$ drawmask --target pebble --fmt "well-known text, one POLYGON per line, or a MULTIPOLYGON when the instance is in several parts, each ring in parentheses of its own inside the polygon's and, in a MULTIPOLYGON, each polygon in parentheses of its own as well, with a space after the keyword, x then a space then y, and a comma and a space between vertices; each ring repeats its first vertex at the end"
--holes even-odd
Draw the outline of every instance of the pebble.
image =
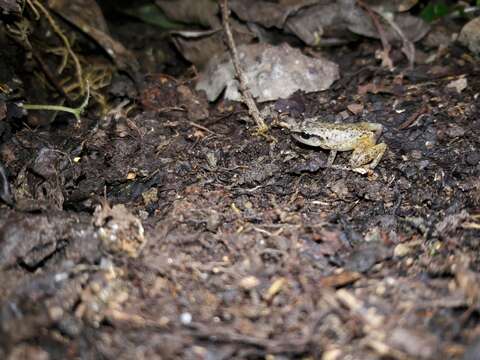
POLYGON ((187 312, 185 312, 180 315, 180 320, 183 325, 187 325, 191 324, 192 320, 192 314, 187 312))
POLYGON ((466 156, 466 160, 467 164, 473 166, 477 165, 480 161, 480 152, 471 152, 466 156))
POLYGON ((469 48, 469 50, 476 54, 480 54, 480 16, 466 23, 462 29, 459 37, 459 41, 464 45, 469 48))
POLYGON ((400 258, 410 254, 413 250, 414 249, 410 246, 409 245, 400 243, 401 244, 396 245, 395 249, 394 250, 394 257, 396 258, 400 258))

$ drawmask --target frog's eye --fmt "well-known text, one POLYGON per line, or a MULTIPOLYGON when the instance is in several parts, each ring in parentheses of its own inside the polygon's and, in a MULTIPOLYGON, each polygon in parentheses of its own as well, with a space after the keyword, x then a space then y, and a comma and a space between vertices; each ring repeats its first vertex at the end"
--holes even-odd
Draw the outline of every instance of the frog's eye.
POLYGON ((311 135, 310 135, 306 133, 301 133, 300 136, 302 139, 307 140, 311 138, 311 135))

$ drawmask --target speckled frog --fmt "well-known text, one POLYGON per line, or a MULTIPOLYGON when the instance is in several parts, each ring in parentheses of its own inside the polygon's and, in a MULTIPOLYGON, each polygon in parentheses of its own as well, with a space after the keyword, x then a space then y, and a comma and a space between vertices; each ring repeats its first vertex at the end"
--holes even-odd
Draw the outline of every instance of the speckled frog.
POLYGON ((292 132, 292 136, 298 141, 311 146, 320 147, 330 151, 327 165, 332 166, 338 151, 349 151, 353 150, 349 163, 352 168, 374 169, 378 164, 387 148, 386 143, 376 143, 382 132, 383 126, 378 123, 361 122, 357 123, 346 123, 342 124, 323 122, 316 118, 307 119, 302 122, 298 122, 291 118, 288 118, 283 120, 287 128, 292 132))

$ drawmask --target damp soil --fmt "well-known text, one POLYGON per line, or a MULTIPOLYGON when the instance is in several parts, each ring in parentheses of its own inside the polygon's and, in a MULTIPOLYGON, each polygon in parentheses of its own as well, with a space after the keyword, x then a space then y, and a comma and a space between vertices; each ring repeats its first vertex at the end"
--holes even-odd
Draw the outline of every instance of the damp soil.
MULTIPOLYGON (((194 83, 163 75, 149 75, 135 85, 139 90, 133 110, 119 106, 117 112, 102 119, 86 113, 79 125, 66 114, 53 123, 40 127, 16 126, 1 148, 10 185, 18 200, 15 207, 0 206, 0 357, 15 359, 173 359, 319 359, 478 359, 479 345, 480 155, 479 64, 453 45, 432 63, 419 64, 409 71, 403 61, 393 72, 381 68, 374 55, 379 43, 366 41, 357 45, 325 50, 323 54, 340 65, 342 78, 327 91, 310 94, 297 93, 289 99, 260 105, 270 127, 267 138, 254 134, 255 127, 242 104, 219 101, 208 106, 209 118, 199 121, 181 105, 194 83), (373 172, 366 174, 326 166, 328 151, 299 144, 278 123, 285 111, 300 118, 317 116, 329 122, 375 121, 385 126, 381 139, 389 148, 373 172), (462 76, 468 78, 468 86, 460 92, 448 84, 462 76)), ((339 153, 334 163, 347 166, 350 152, 339 153)))

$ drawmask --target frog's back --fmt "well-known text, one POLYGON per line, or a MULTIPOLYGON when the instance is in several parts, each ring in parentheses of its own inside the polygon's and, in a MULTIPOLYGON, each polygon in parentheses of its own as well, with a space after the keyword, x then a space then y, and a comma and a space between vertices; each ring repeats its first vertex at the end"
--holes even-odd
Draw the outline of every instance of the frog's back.
POLYGON ((382 124, 378 123, 366 122, 359 122, 355 123, 324 123, 330 128, 334 129, 336 128, 343 131, 348 130, 357 132, 357 134, 360 134, 366 132, 375 132, 384 130, 382 124))
POLYGON ((345 123, 341 124, 315 121, 306 121, 303 129, 306 134, 313 136, 315 136, 316 145, 329 150, 346 151, 353 150, 357 145, 359 140, 365 136, 370 136, 373 131, 378 131, 377 127, 372 128, 370 127, 371 123, 345 123))

